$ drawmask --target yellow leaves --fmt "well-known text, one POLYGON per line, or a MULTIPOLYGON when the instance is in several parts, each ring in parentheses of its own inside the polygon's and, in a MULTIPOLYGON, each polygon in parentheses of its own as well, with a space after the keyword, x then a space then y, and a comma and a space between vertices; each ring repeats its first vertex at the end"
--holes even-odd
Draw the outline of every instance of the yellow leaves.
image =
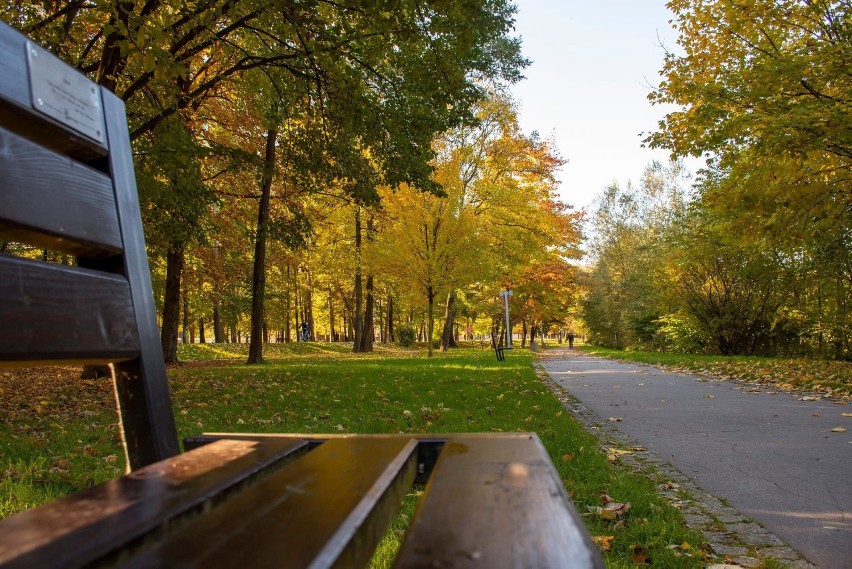
POLYGON ((831 432, 840 433, 842 433, 846 432, 846 429, 841 427, 839 427, 831 429, 831 432))
POLYGON ((632 454, 632 451, 626 450, 617 449, 612 447, 606 447, 607 457, 608 462, 615 462, 622 456, 632 454))
POLYGON ((567 463, 568 462, 572 461, 574 459, 574 455, 571 453, 567 453, 562 456, 562 461, 567 463))
POLYGON ((600 547, 602 551, 610 551, 612 546, 612 541, 614 540, 614 536, 593 536, 592 541, 600 547))
POLYGON ((852 413, 842 413, 841 416, 844 417, 852 417, 852 413))

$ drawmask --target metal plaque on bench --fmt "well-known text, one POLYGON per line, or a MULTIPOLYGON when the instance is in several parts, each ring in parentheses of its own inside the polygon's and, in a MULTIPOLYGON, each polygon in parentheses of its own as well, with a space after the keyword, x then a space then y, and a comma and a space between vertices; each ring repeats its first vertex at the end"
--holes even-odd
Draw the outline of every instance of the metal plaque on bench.
POLYGON ((55 56, 32 42, 26 42, 26 50, 32 105, 35 110, 98 142, 104 142, 104 123, 99 90, 96 84, 81 73, 67 65, 55 56))

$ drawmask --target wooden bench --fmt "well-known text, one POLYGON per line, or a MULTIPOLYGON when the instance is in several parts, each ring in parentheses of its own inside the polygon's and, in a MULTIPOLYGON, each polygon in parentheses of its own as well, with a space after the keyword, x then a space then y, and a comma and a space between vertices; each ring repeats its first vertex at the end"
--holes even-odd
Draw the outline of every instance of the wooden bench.
POLYGON ((534 433, 411 435, 298 435, 204 434, 186 440, 180 453, 159 340, 123 103, 7 26, 0 23, 0 239, 23 242, 75 256, 75 267, 0 255, 0 366, 111 363, 131 474, 0 521, 0 567, 359 567, 367 563, 402 500, 414 484, 426 484, 396 561, 396 567, 602 567, 602 563, 538 437, 534 433))

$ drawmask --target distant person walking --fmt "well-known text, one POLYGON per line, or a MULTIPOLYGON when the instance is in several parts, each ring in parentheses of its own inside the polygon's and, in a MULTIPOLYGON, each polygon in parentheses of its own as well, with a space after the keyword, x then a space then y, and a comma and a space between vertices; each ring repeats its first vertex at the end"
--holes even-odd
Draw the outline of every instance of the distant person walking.
POLYGON ((574 342, 575 336, 573 332, 569 332, 567 336, 569 345, 569 349, 573 349, 574 347, 574 342))

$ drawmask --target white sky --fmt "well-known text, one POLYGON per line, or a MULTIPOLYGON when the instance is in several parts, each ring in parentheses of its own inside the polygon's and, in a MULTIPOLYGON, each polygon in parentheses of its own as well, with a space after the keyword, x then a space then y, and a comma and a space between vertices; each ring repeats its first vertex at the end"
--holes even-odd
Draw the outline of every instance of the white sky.
POLYGON ((668 22, 672 17, 663 0, 517 0, 516 34, 522 37, 524 55, 534 62, 525 70, 526 79, 513 87, 512 91, 520 107, 520 123, 525 132, 537 130, 542 137, 554 139, 562 157, 569 161, 560 172, 562 200, 578 209, 588 206, 596 195, 615 179, 623 186, 629 179, 638 182, 646 165, 653 159, 668 160, 668 152, 642 148, 640 134, 655 130, 658 122, 665 115, 665 109, 651 105, 647 98, 651 88, 659 83, 664 49, 675 50, 677 35, 668 22))

